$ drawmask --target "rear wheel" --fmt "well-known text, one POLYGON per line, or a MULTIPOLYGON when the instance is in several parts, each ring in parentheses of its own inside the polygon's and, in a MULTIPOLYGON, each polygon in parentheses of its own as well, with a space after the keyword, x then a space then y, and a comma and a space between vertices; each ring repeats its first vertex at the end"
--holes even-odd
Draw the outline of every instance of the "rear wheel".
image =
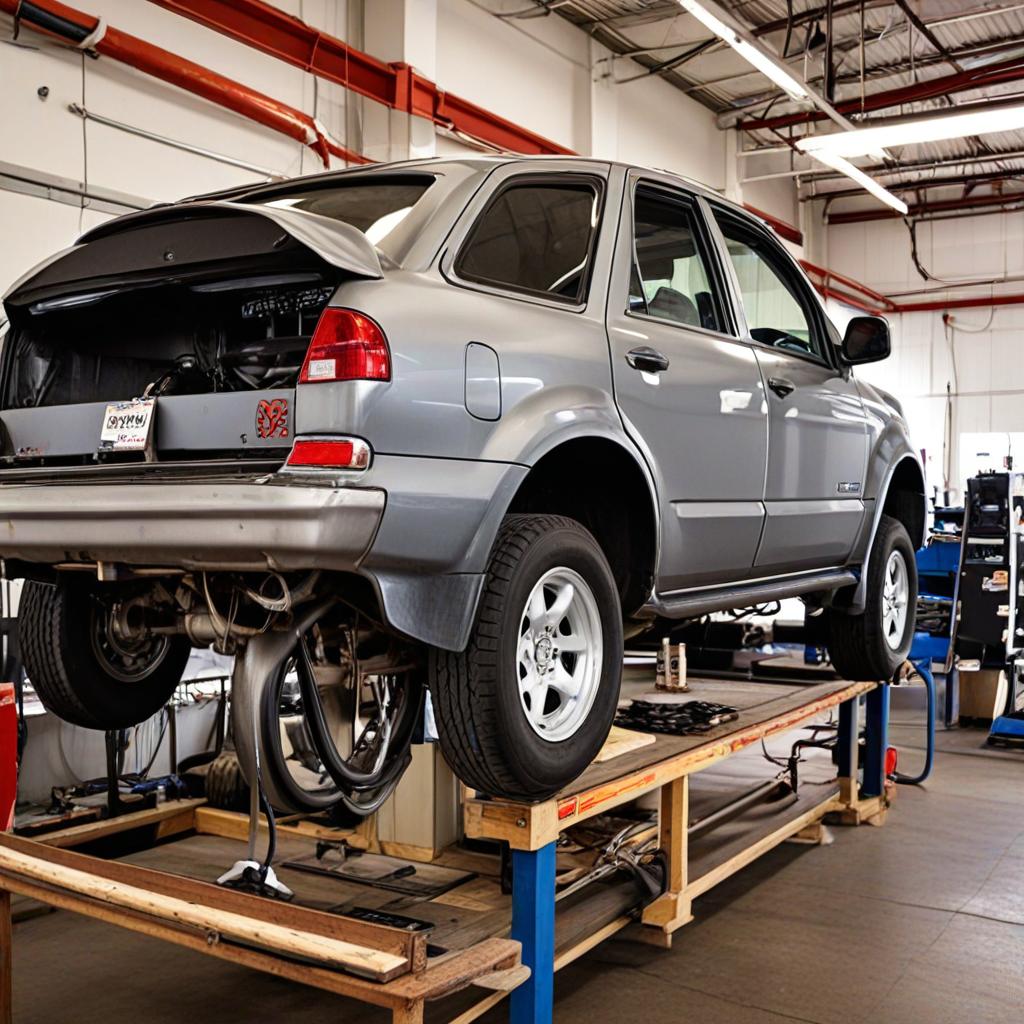
POLYGON ((898 519, 882 515, 867 567, 865 609, 860 615, 847 615, 837 610, 830 611, 829 628, 829 652, 833 666, 840 675, 851 680, 889 680, 909 654, 915 626, 918 580, 913 546, 906 529, 898 519))
POLYGON ((21 652, 28 677, 43 704, 57 716, 75 725, 100 730, 128 728, 153 716, 168 702, 181 679, 192 647, 183 637, 152 636, 132 642, 119 638, 111 627, 110 604, 91 587, 75 582, 54 586, 26 580, 21 597, 18 618, 21 652))
POLYGON ((512 515, 505 518, 494 548, 477 617, 466 651, 431 651, 430 676, 441 746, 454 771, 468 784, 493 795, 516 799, 541 799, 553 793, 579 775, 589 765, 607 737, 617 706, 622 666, 622 623, 618 592, 605 556, 591 534, 575 520, 553 515, 512 515))

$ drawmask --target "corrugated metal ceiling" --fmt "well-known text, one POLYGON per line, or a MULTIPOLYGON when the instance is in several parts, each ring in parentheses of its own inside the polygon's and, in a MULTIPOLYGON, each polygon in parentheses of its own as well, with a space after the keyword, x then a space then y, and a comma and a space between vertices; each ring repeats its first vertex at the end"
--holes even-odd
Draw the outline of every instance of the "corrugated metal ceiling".
MULTIPOLYGON (((836 82, 834 102, 848 101, 992 65, 1018 61, 1024 70, 1024 2, 991 0, 833 0, 832 33, 836 82)), ((540 14, 545 7, 568 19, 619 55, 607 64, 611 74, 628 89, 629 82, 656 73, 718 113, 721 125, 802 111, 724 43, 711 39, 709 31, 673 0, 533 0, 540 14)), ((1011 188, 1013 176, 1024 173, 1024 132, 1008 132, 984 137, 904 147, 893 153, 897 162, 875 172, 890 182, 955 176, 960 158, 964 177, 1004 171, 1011 188), (943 168, 918 167, 941 162, 943 168), (1023 154, 1008 160, 1005 153, 1023 154)), ((814 39, 822 43, 827 24, 826 0, 792 0, 793 27, 787 32, 787 0, 718 0, 778 54, 787 46, 790 67, 823 92, 824 46, 807 46, 814 39)), ((871 120, 934 112, 981 102, 1024 100, 1024 81, 1012 82, 875 110, 863 115, 871 120)), ((745 131, 744 148, 780 145, 813 130, 833 130, 828 121, 818 126, 802 124, 776 131, 745 131)), ((820 168, 809 176, 816 190, 848 187, 848 182, 820 173, 820 168)), ((861 118, 856 108, 848 116, 855 122, 861 118)), ((793 167, 806 166, 802 158, 793 167)))

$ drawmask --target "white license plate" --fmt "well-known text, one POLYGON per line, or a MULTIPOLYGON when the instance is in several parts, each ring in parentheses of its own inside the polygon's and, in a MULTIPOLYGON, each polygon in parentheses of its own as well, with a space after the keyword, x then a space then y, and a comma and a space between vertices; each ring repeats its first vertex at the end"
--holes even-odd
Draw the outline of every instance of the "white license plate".
POLYGON ((99 446, 100 450, 125 451, 144 451, 151 440, 156 399, 149 398, 109 404, 105 411, 99 446))

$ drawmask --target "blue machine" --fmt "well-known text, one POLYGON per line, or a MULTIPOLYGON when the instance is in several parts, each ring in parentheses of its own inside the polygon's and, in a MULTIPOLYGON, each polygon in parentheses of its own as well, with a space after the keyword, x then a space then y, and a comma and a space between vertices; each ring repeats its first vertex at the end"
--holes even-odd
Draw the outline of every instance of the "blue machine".
POLYGON ((908 660, 925 685, 927 696, 927 744, 925 765, 919 774, 913 776, 896 773, 896 781, 903 784, 921 784, 931 775, 934 758, 936 718, 936 686, 932 665, 938 662, 946 676, 945 725, 949 728, 956 716, 957 678, 953 660, 953 638, 961 549, 962 509, 935 509, 934 528, 926 545, 915 553, 919 582, 919 595, 917 611, 918 624, 908 660))

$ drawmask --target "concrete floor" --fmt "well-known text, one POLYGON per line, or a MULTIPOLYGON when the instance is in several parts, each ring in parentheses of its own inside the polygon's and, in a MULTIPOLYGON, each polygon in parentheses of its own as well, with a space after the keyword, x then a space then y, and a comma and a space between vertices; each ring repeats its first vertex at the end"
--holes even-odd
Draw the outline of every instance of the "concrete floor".
MULTIPOLYGON (((665 953, 630 939, 629 929, 564 970, 556 978, 556 1021, 566 1024, 641 1020, 645 1023, 764 1024, 799 1021, 827 1024, 868 1021, 874 1024, 1019 1024, 1024 1017, 1024 753, 987 755, 980 748, 984 732, 946 733, 932 780, 923 788, 902 787, 885 828, 833 829, 834 844, 822 847, 782 846, 696 903, 696 920, 677 934, 674 949, 665 953)), ((15 1021, 19 1024, 102 1024, 125 1019, 161 1024, 245 1021, 250 1024, 300 1020, 305 1024, 385 1021, 384 1014, 62 912, 15 925, 15 1021)), ((905 771, 919 763, 920 728, 897 703, 893 736, 902 749, 905 771)), ((443 1004, 428 1012, 428 1021, 448 1020, 443 1004)), ((484 1019, 493 1023, 507 1018, 501 1007, 484 1019)))

